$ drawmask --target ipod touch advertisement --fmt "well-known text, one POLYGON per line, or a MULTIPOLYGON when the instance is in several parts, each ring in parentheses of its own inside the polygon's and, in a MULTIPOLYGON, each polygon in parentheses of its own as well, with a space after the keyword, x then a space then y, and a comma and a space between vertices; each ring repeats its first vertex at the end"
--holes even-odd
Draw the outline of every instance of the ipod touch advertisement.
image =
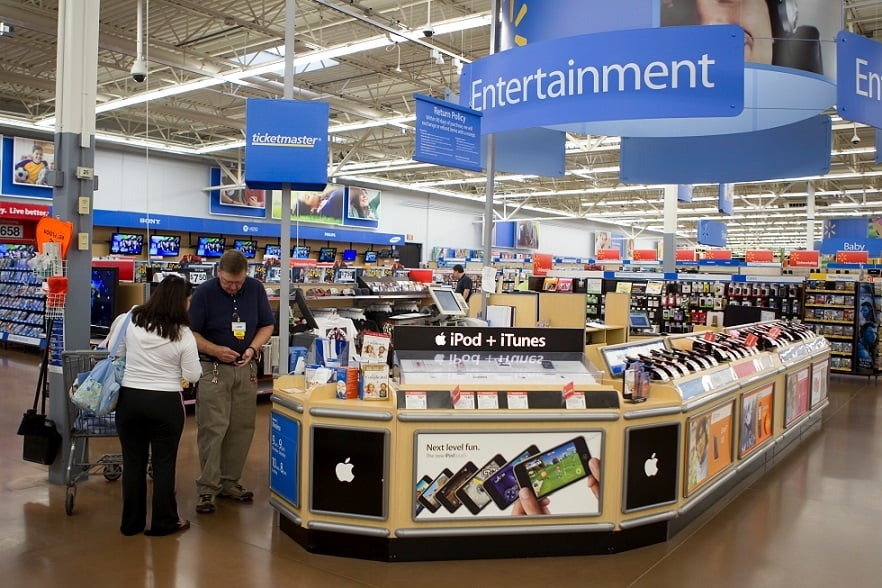
POLYGON ((734 400, 688 419, 687 468, 686 495, 688 495, 713 477, 732 463, 732 429, 734 400))
POLYGON ((412 509, 414 520, 465 519, 522 516, 587 516, 600 514, 601 506, 603 433, 599 431, 572 431, 568 432, 458 433, 416 433, 415 438, 415 488, 424 480, 432 481, 412 509))
POLYGON ((773 428, 774 402, 774 384, 769 384, 757 390, 742 395, 741 404, 741 417, 739 431, 739 455, 742 459, 767 441, 772 438, 773 428))

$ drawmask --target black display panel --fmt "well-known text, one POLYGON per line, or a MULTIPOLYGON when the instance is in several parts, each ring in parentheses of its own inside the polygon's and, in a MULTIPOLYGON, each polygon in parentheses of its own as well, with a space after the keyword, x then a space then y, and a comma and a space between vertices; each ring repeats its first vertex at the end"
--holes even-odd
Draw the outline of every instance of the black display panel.
POLYGON ((677 498, 677 482, 679 467, 680 423, 670 423, 656 426, 631 427, 626 430, 625 481, 623 505, 624 512, 675 502, 677 498))
POLYGON ((377 430, 324 426, 313 426, 311 430, 312 459, 310 481, 311 510, 379 518, 386 518, 386 494, 385 487, 387 450, 389 434, 386 430, 377 430))

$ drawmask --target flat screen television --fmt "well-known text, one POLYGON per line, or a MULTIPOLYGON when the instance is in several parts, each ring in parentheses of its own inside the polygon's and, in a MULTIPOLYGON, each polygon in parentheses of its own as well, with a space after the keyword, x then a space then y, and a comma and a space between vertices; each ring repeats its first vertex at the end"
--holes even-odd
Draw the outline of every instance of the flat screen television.
POLYGON ((377 252, 375 251, 366 251, 364 254, 364 262, 367 263, 376 263, 377 261, 377 252))
POLYGON ((35 251, 35 246, 31 244, 0 244, 0 257, 5 257, 21 259, 28 259, 34 255, 35 251))
POLYGON ((291 259, 308 259, 310 254, 310 246, 295 246, 292 250, 291 259))
POLYGON ((357 256, 357 251, 353 249, 345 249, 342 253, 342 261, 347 262, 355 261, 357 256))
POLYGON ((242 252, 245 257, 249 259, 256 257, 256 252, 257 246, 256 241, 252 240, 244 240, 236 239, 234 242, 234 248, 242 252))
POLYGON ((281 246, 276 244, 268 244, 265 246, 264 257, 270 257, 281 258, 281 246))
POLYGON ((139 255, 142 253, 143 243, 143 235, 127 233, 112 233, 111 239, 110 250, 110 254, 139 255))
POLYGON ((221 257, 223 254, 225 246, 225 237, 211 237, 199 236, 197 244, 197 255, 201 257, 212 258, 221 257))
POLYGON ((318 258, 318 262, 331 263, 335 261, 336 257, 337 249, 332 247, 321 247, 319 253, 318 258))
POLYGON ((105 336, 109 331, 113 321, 117 315, 116 307, 118 280, 118 267, 92 267, 91 272, 90 307, 91 336, 105 336))
POLYGON ((150 235, 149 256, 174 257, 179 255, 180 245, 180 237, 168 235, 150 235))

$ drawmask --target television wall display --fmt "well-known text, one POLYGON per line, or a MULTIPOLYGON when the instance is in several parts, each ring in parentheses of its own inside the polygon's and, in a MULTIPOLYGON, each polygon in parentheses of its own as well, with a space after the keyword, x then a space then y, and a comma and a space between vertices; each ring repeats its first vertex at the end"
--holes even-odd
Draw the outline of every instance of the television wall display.
POLYGON ((277 244, 268 244, 265 246, 264 257, 270 257, 281 258, 281 246, 277 244))
POLYGON ((330 263, 334 262, 336 257, 337 249, 332 247, 321 247, 319 253, 318 258, 318 262, 330 263))
POLYGON ((110 254, 135 255, 141 255, 143 246, 143 235, 127 233, 113 233, 111 237, 110 254))
POLYGON ((256 256, 257 243, 253 240, 242 240, 238 239, 234 241, 234 248, 242 252, 245 257, 250 259, 256 256))
POLYGON ((92 267, 91 272, 90 305, 90 322, 92 334, 101 335, 106 335, 109 331, 111 325, 116 316, 116 306, 118 279, 118 267, 92 267))
POLYGON ((295 246, 292 251, 291 255, 292 259, 308 259, 310 254, 310 246, 295 246))
POLYGON ((153 256, 168 257, 173 257, 179 255, 180 245, 180 237, 168 235, 150 235, 149 255, 153 256))
POLYGON ((198 238, 197 249, 197 255, 208 258, 221 257, 223 254, 225 246, 225 237, 207 237, 203 236, 198 238))

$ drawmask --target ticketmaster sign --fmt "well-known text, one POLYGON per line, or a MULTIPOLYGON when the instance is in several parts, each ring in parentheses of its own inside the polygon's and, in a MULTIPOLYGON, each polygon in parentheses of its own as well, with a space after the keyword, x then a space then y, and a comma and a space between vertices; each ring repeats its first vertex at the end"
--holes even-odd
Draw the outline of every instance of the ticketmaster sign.
POLYGON ((462 78, 461 103, 483 113, 482 134, 541 126, 557 126, 588 121, 738 116, 744 108, 744 31, 736 25, 654 28, 575 36, 531 44, 484 58, 465 67, 462 78))
POLYGON ((318 191, 323 190, 327 183, 329 105, 327 103, 286 100, 248 99, 246 103, 246 126, 245 181, 249 188, 264 189, 280 189, 288 182, 293 190, 318 191))

